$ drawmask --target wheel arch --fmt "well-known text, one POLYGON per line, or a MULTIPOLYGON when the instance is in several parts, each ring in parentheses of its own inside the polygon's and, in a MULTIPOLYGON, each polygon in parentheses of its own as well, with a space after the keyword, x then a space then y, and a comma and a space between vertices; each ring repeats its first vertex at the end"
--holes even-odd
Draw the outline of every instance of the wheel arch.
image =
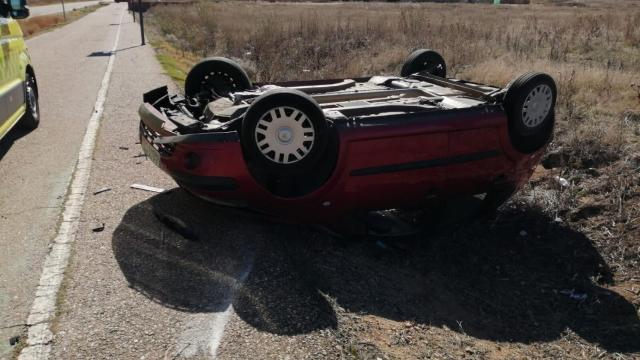
POLYGON ((39 93, 37 78, 36 77, 34 68, 29 64, 26 67, 25 72, 33 77, 34 83, 34 89, 38 97, 39 93))

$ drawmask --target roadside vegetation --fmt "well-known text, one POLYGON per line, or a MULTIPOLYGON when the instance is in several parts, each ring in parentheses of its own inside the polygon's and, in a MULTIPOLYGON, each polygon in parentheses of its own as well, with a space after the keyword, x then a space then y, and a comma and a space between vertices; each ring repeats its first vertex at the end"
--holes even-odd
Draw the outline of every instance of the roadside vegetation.
POLYGON ((24 35, 27 38, 37 35, 43 32, 51 30, 57 27, 62 26, 79 19, 103 6, 96 3, 97 4, 67 12, 66 21, 62 13, 32 17, 22 20, 18 20, 24 35))
MULTIPOLYGON (((60 4, 62 0, 29 0, 28 3, 29 6, 39 6, 56 4, 60 4)), ((65 3, 78 2, 83 1, 87 1, 85 0, 64 0, 65 3)))
MULTIPOLYGON (((150 25, 159 57, 174 79, 181 81, 194 63, 205 56, 227 56, 239 61, 255 81, 349 77, 377 74, 397 74, 408 53, 417 48, 431 48, 441 53, 447 62, 449 76, 503 86, 524 71, 535 70, 550 73, 558 84, 557 122, 556 135, 541 166, 536 171, 529 185, 512 200, 501 219, 522 228, 538 227, 542 236, 563 236, 569 229, 584 238, 603 260, 608 270, 594 275, 592 282, 607 287, 632 303, 637 313, 640 297, 640 25, 640 9, 636 6, 622 6, 617 2, 579 3, 586 6, 557 6, 550 2, 523 6, 500 6, 461 4, 394 4, 376 3, 300 4, 229 2, 204 2, 188 6, 159 6, 151 10, 150 25), (534 220, 527 220, 519 211, 526 208, 537 214, 534 220)), ((599 345, 581 341, 570 332, 562 335, 560 346, 565 352, 539 344, 490 351, 483 345, 484 356, 540 356, 565 357, 579 349, 584 357, 605 355, 599 345)), ((476 240, 489 236, 498 230, 485 230, 486 225, 458 230, 476 240)), ((472 342, 461 324, 455 341, 467 346, 472 342)), ((543 263, 532 263, 524 270, 544 273, 543 263)), ((398 345, 410 347, 411 341, 401 338, 398 345)), ((472 247, 480 252, 487 250, 476 244, 472 247)), ((464 258, 463 252, 453 251, 453 255, 464 258)), ((490 255, 499 264, 505 261, 490 255)), ((445 331, 441 339, 449 338, 445 331)))

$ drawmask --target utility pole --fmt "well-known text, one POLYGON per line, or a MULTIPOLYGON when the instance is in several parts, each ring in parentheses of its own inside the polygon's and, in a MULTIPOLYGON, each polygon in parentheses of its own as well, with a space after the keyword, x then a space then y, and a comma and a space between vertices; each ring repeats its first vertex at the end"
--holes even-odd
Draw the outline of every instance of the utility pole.
POLYGON ((61 0, 62 7, 63 17, 66 22, 66 13, 65 9, 64 0, 61 0))
POLYGON ((143 22, 143 11, 142 0, 138 0, 139 14, 139 19, 141 35, 141 45, 145 45, 144 25, 143 22))

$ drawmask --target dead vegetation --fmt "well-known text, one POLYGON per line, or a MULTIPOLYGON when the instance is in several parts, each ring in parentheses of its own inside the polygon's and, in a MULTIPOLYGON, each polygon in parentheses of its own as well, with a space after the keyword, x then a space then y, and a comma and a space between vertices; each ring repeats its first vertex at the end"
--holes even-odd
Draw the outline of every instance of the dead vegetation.
MULTIPOLYGON (((61 4, 61 0, 29 0, 28 5, 31 6, 39 6, 57 4, 61 4)), ((76 2, 85 1, 87 0, 64 0, 65 3, 76 2)))
POLYGON ((50 30, 56 27, 61 26, 78 19, 87 14, 92 12, 102 6, 100 5, 94 5, 75 10, 68 13, 66 21, 62 14, 54 14, 31 17, 18 21, 25 37, 31 37, 43 32, 50 30))
MULTIPOLYGON (((536 271, 547 282, 554 283, 558 274, 544 271, 549 244, 524 241, 564 241, 564 237, 579 239, 575 252, 562 247, 562 258, 568 268, 582 248, 609 269, 611 278, 603 282, 603 271, 586 276, 579 268, 560 271, 569 283, 580 275, 583 287, 597 293, 594 283, 607 287, 616 297, 625 297, 637 312, 640 301, 640 46, 640 9, 636 6, 617 6, 619 2, 580 2, 581 7, 537 3, 525 6, 500 6, 457 4, 388 4, 376 3, 302 4, 226 2, 204 3, 186 7, 154 7, 151 19, 159 54, 170 65, 172 75, 179 80, 194 62, 205 56, 218 55, 234 58, 244 66, 255 81, 349 77, 374 74, 396 74, 409 51, 427 46, 441 52, 448 63, 448 75, 503 86, 520 73, 534 69, 554 76, 559 88, 556 134, 542 166, 538 168, 529 185, 509 204, 511 208, 487 231, 485 225, 454 231, 461 249, 453 250, 436 242, 434 252, 451 253, 448 261, 433 260, 435 264, 448 264, 449 259, 465 259, 479 266, 497 265, 489 270, 499 284, 503 265, 535 283, 539 280, 536 271), (492 237, 506 228, 517 235, 518 227, 537 229, 519 244, 506 244, 492 237), (475 244, 476 255, 469 254, 466 241, 493 241, 500 257, 475 244), (539 260, 517 255, 517 262, 501 259, 532 248, 539 253, 539 260), (528 218, 516 209, 529 209, 534 219, 528 218)), ((426 358, 452 354, 452 342, 460 343, 453 357, 564 357, 581 350, 584 357, 605 355, 588 324, 564 314, 566 321, 583 324, 572 329, 552 331, 558 338, 548 346, 543 342, 508 347, 509 331, 522 337, 533 328, 526 322, 550 316, 545 312, 556 306, 575 306, 546 302, 547 297, 518 284, 503 291, 518 291, 533 313, 500 296, 489 284, 464 280, 465 287, 451 284, 459 291, 496 302, 495 310, 491 304, 474 304, 503 320, 513 315, 500 307, 504 299, 514 312, 525 311, 520 320, 508 321, 500 336, 476 336, 490 330, 457 328, 454 323, 438 328, 411 325, 360 318, 360 334, 389 327, 389 338, 380 351, 380 342, 371 357, 419 347, 426 358), (419 336, 425 327, 436 340, 425 343, 419 336), (499 344, 476 339, 503 340, 499 344), (449 327, 457 333, 452 339, 449 327)), ((485 281, 461 263, 454 278, 485 281)), ((348 343, 345 352, 362 355, 361 343, 348 343)), ((589 298, 604 318, 609 308, 597 305, 598 295, 589 298)), ((608 350, 629 351, 622 342, 608 350)), ((554 340, 545 333, 534 340, 554 340)), ((614 326, 615 320, 597 326, 614 326)), ((557 292, 555 285, 545 291, 557 292)), ((609 333, 600 327, 603 338, 609 333)))
POLYGON ((640 26, 640 10, 599 6, 575 8, 540 5, 503 7, 465 4, 269 4, 239 3, 201 3, 193 6, 177 7, 166 6, 153 9, 154 24, 164 40, 172 47, 172 57, 178 58, 184 75, 192 63, 205 56, 220 55, 232 57, 241 62, 256 81, 342 77, 384 73, 397 73, 408 52, 415 48, 428 47, 440 51, 447 61, 450 75, 503 86, 521 72, 533 69, 550 73, 558 81, 560 97, 558 105, 559 131, 553 148, 562 146, 576 162, 595 165, 619 159, 634 129, 624 118, 628 115, 635 116, 640 112, 640 26))

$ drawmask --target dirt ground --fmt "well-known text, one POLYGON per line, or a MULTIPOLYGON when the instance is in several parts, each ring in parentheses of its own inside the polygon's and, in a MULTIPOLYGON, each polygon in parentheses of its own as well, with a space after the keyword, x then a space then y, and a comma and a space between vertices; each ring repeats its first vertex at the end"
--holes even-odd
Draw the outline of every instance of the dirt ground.
MULTIPOLYGON (((310 227, 281 224, 200 202, 178 189, 154 197, 129 209, 114 233, 112 247, 121 270, 132 287, 155 302, 187 312, 217 312, 221 305, 206 299, 228 287, 240 286, 231 306, 243 324, 259 334, 272 334, 279 338, 294 338, 299 335, 330 333, 329 339, 317 346, 330 352, 326 354, 305 353, 308 358, 400 359, 405 358, 632 358, 640 355, 640 319, 638 315, 640 285, 637 262, 638 232, 615 238, 602 238, 592 228, 600 229, 611 221, 610 208, 603 204, 597 216, 591 209, 550 217, 533 204, 527 189, 502 209, 494 220, 472 220, 444 216, 449 225, 425 228, 421 234, 403 238, 338 239, 310 227), (159 238, 139 235, 157 232, 158 222, 148 214, 176 214, 177 208, 187 227, 194 229, 197 242, 174 234, 159 238), (247 277, 239 280, 238 267, 250 247, 253 266, 247 277), (231 232, 239 242, 230 244, 224 240, 231 232), (260 228, 260 234, 248 235, 260 228)), ((535 190, 540 191, 547 183, 549 172, 541 169, 535 190)), ((475 204, 464 199, 457 206, 471 207, 475 204)), ((287 355, 285 350, 274 357, 287 355)))

